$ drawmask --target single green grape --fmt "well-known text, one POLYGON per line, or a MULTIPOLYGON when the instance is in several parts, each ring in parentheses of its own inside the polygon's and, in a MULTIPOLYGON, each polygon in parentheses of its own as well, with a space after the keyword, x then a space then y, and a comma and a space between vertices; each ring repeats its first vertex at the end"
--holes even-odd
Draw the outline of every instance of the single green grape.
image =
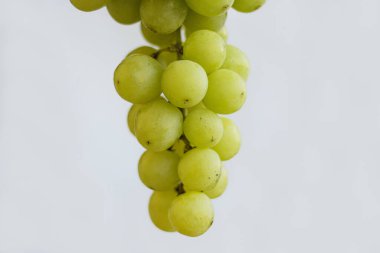
POLYGON ((206 30, 198 30, 200 31, 193 32, 187 39, 184 44, 183 49, 183 55, 184 59, 190 60, 198 63, 204 68, 207 73, 211 73, 215 71, 221 67, 226 57, 226 43, 220 35, 215 32, 206 30))
POLYGON ((214 212, 213 207, 211 201, 206 194, 199 192, 194 192, 190 191, 185 193, 178 196, 172 201, 171 206, 168 213, 169 220, 174 229, 178 231, 178 232, 187 236, 195 237, 204 234, 209 228, 212 225, 214 217, 214 212))
POLYGON ((138 168, 139 176, 144 185, 153 190, 158 191, 164 191, 173 190, 179 183, 179 179, 177 169, 179 161, 179 156, 173 152, 165 150, 160 152, 154 152, 148 150, 144 152, 139 161, 138 168))
POLYGON ((220 176, 221 164, 220 159, 218 155, 214 150, 210 149, 194 148, 186 153, 180 160, 178 167, 178 173, 180 178, 182 182, 185 186, 187 190, 202 191, 213 188, 216 184, 220 176))
POLYGON ((140 19, 140 4, 141 0, 108 0, 106 6, 109 13, 113 19, 119 23, 124 24, 132 24, 138 22, 140 19))
POLYGON ((142 107, 144 105, 138 104, 133 104, 130 108, 127 117, 127 121, 128 127, 131 133, 134 134, 135 134, 135 128, 134 130, 135 124, 135 122, 136 116, 139 111, 142 107))
POLYGON ((165 69, 166 68, 173 62, 177 61, 178 59, 178 54, 177 52, 169 51, 163 51, 159 53, 157 57, 157 61, 159 61, 162 65, 165 69))
POLYGON ((199 109, 207 109, 203 102, 200 102, 200 103, 192 107, 188 108, 187 107, 187 112, 188 114, 193 111, 199 109))
POLYGON ((217 113, 222 114, 229 114, 233 113, 237 111, 241 108, 244 103, 246 99, 246 86, 244 80, 238 74, 231 70, 223 69, 219 69, 211 74, 209 77, 209 83, 208 90, 204 99, 203 102, 207 108, 217 113))
POLYGON ((211 30, 217 32, 224 26, 227 17, 227 13, 222 14, 222 15, 211 17, 204 16, 197 13, 191 10, 189 10, 188 14, 184 22, 185 27, 193 32, 199 30, 211 30))
POLYGON ((204 192, 209 198, 213 199, 217 198, 222 195, 225 191, 227 187, 228 181, 228 173, 226 169, 224 168, 221 169, 221 174, 220 178, 214 188, 204 191, 204 192))
POLYGON ((191 107, 201 102, 205 95, 207 91, 208 82, 207 75, 203 68, 198 64, 194 62, 187 60, 181 60, 173 62, 167 67, 162 76, 162 89, 165 95, 172 104, 178 107, 182 108, 186 108, 191 107))
POLYGON ((240 132, 238 128, 231 119, 225 118, 226 117, 221 117, 222 123, 223 121, 223 126, 224 130, 222 139, 221 139, 217 145, 212 148, 218 153, 222 161, 228 160, 235 156, 239 151, 240 149, 241 141, 240 132))
POLYGON ((225 42, 227 42, 228 38, 228 33, 226 28, 224 25, 224 27, 220 29, 217 33, 222 37, 225 42))
POLYGON ((166 150, 172 146, 182 134, 183 116, 180 110, 167 102, 163 98, 159 98, 142 107, 136 116, 135 123, 135 135, 142 146, 149 150, 157 152, 166 150))
POLYGON ((234 1, 235 0, 201 0, 203 1, 197 0, 186 0, 186 2, 191 9, 200 14, 204 16, 217 16, 222 15, 222 14, 227 12, 227 11, 232 5, 234 1))
POLYGON ((187 14, 188 8, 184 0, 142 0, 140 10, 141 19, 143 24, 154 33, 167 34, 174 32, 181 27, 185 19, 187 14))
POLYGON ((241 12, 247 13, 252 12, 258 9, 265 4, 266 0, 235 0, 233 6, 234 9, 241 12))
POLYGON ((70 0, 73 6, 82 11, 88 12, 97 10, 101 8, 106 5, 107 0, 70 0))
POLYGON ((222 66, 221 68, 228 69, 229 69, 237 73, 245 80, 247 80, 249 75, 250 68, 250 64, 248 59, 244 53, 239 49, 238 48, 231 45, 227 45, 227 53, 225 61, 222 66))
POLYGON ((153 192, 150 198, 149 205, 149 214, 152 221, 155 226, 160 229, 167 232, 174 232, 175 230, 171 224, 168 217, 169 210, 173 201, 177 196, 177 192, 173 190, 172 191, 168 191, 160 192, 157 191, 153 192))
POLYGON ((135 54, 141 54, 145 55, 150 56, 154 55, 157 51, 155 48, 147 46, 143 46, 139 47, 133 50, 129 53, 128 54, 127 56, 135 54))
POLYGON ((163 34, 155 33, 150 30, 142 24, 141 25, 141 31, 145 39, 149 42, 155 45, 162 47, 167 47, 176 44, 180 39, 180 29, 168 34, 163 34))
POLYGON ((190 112, 185 119, 183 127, 185 136, 190 142, 194 146, 202 148, 206 148, 215 146, 221 139, 223 135, 223 125, 222 121, 217 114, 207 109, 203 109, 199 108, 190 112))
POLYGON ((134 55, 127 56, 119 65, 116 69, 114 75, 114 83, 116 90, 121 97, 127 101, 132 103, 141 104, 146 103, 158 97, 161 93, 161 86, 160 84, 163 68, 159 62, 149 56, 140 54, 132 54, 134 55))

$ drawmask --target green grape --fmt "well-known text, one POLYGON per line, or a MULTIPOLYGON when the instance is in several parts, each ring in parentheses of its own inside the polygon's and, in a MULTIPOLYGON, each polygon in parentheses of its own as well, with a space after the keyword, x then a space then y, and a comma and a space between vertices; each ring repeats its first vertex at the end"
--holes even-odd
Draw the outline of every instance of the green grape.
POLYGON ((203 102, 200 102, 200 103, 192 107, 188 108, 187 109, 187 113, 189 113, 195 110, 200 109, 207 109, 203 102))
POLYGON ((173 190, 179 183, 179 179, 177 171, 178 164, 179 160, 179 156, 173 152, 165 150, 160 152, 154 152, 148 150, 144 152, 139 161, 138 170, 140 179, 147 187, 156 191, 164 191, 173 190))
POLYGON ((238 74, 233 71, 225 69, 221 69, 212 73, 209 77, 209 84, 207 93, 203 101, 206 107, 213 111, 217 113, 224 114, 230 114, 237 111, 241 108, 244 103, 246 99, 246 86, 244 81, 238 74))
POLYGON ((135 135, 142 146, 149 150, 155 151, 156 152, 163 151, 171 147, 177 140, 181 136, 182 132, 183 116, 180 110, 172 105, 166 102, 163 98, 159 98, 142 107, 138 113, 135 122, 135 135))
POLYGON ((187 190, 202 191, 213 188, 220 177, 221 163, 220 159, 217 153, 213 149, 208 149, 194 148, 186 153, 181 159, 178 166, 178 173, 180 178, 182 182, 185 186, 187 190))
POLYGON ((249 75, 250 65, 249 61, 245 54, 239 49, 231 45, 227 45, 227 53, 225 61, 221 68, 228 69, 229 69, 237 73, 245 80, 247 80, 249 75))
POLYGON ((135 128, 134 130, 135 124, 135 122, 136 116, 139 111, 142 107, 144 105, 138 104, 133 104, 130 109, 128 113, 127 120, 128 127, 131 133, 134 134, 135 134, 135 128))
POLYGON ((174 32, 181 27, 185 19, 187 14, 188 8, 184 0, 142 0, 140 9, 141 19, 143 24, 154 33, 167 34, 174 32))
POLYGON ((215 186, 215 187, 210 190, 203 191, 209 198, 214 199, 222 195, 225 191, 227 187, 228 181, 228 174, 226 169, 224 168, 222 168, 220 178, 215 186))
POLYGON ((187 60, 179 60, 181 61, 176 61, 170 64, 164 72, 162 76, 162 89, 165 95, 172 104, 178 107, 182 108, 186 108, 191 107, 201 102, 205 95, 207 91, 208 82, 206 73, 200 65, 194 62, 187 60))
POLYGON ((154 55, 157 51, 155 48, 147 46, 143 46, 139 47, 131 51, 127 56, 135 54, 141 54, 145 55, 150 56, 154 55))
POLYGON ((152 221, 155 226, 160 229, 167 232, 174 232, 175 230, 172 226, 169 220, 168 215, 169 210, 173 201, 177 196, 177 192, 173 190, 172 191, 156 192, 158 191, 153 192, 150 198, 149 205, 149 214, 152 221))
POLYGON ((235 0, 233 6, 234 9, 238 11, 248 13, 248 12, 252 12, 258 9, 263 5, 265 4, 266 0, 235 0))
POLYGON ((188 14, 184 22, 185 27, 193 32, 199 30, 211 30, 217 32, 223 27, 227 17, 227 13, 225 13, 221 15, 213 17, 209 17, 201 15, 191 10, 189 10, 188 14))
POLYGON ((226 54, 226 44, 222 37, 215 32, 206 30, 200 30, 191 34, 187 39, 184 44, 183 49, 183 55, 184 59, 190 60, 198 63, 204 68, 207 73, 210 73, 220 68, 225 60, 226 54))
POLYGON ((141 25, 141 31, 145 39, 149 42, 155 45, 157 45, 161 47, 167 47, 177 43, 180 39, 180 29, 168 34, 163 34, 155 33, 150 30, 142 24, 141 25))
POLYGON ((107 4, 106 6, 109 13, 116 22, 123 24, 132 24, 138 22, 140 19, 140 4, 141 0, 108 0, 107 4))
POLYGON ((134 55, 127 56, 116 69, 114 75, 114 81, 115 87, 119 95, 124 99, 132 103, 142 104, 150 101, 158 97, 161 93, 161 87, 160 82, 163 70, 163 68, 159 62, 149 56, 140 54, 132 54, 134 55))
POLYGON ((224 117, 222 117, 223 127, 224 129, 223 136, 219 143, 215 146, 213 148, 219 155, 222 161, 228 160, 235 156, 239 151, 241 143, 241 139, 239 130, 232 120, 224 117))
POLYGON ((177 52, 167 51, 163 51, 159 53, 157 57, 157 61, 159 61, 165 69, 166 68, 167 68, 169 64, 173 62, 178 60, 178 54, 177 52))
POLYGON ((84 11, 88 12, 97 10, 101 8, 106 5, 107 0, 70 0, 73 6, 82 11, 84 11))
POLYGON ((228 33, 226 28, 224 25, 224 27, 220 29, 217 33, 223 38, 226 43, 228 39, 228 33))
POLYGON ((227 11, 232 5, 234 1, 235 0, 201 0, 203 1, 197 0, 186 0, 187 5, 194 11, 204 16, 217 16, 222 15, 222 14, 227 12, 227 11))
POLYGON ((185 135, 192 145, 197 147, 204 148, 212 147, 216 145, 221 139, 223 135, 223 125, 222 121, 217 114, 207 109, 203 109, 199 108, 190 112, 185 119, 183 127, 185 135))
POLYGON ((199 236, 205 233, 213 223, 214 216, 214 212, 212 204, 210 199, 204 193, 198 192, 190 192, 185 193, 178 196, 172 201, 171 206, 168 213, 169 220, 174 229, 175 229, 180 233, 189 236, 194 237, 199 236))

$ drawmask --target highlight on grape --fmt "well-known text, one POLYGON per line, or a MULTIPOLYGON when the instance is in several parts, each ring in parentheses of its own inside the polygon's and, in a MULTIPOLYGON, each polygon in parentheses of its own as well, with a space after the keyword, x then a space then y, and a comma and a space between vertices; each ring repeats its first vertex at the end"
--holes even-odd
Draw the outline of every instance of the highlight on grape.
POLYGON ((245 54, 235 46, 227 43, 228 38, 225 26, 228 10, 232 8, 240 12, 252 12, 258 9, 264 4, 266 0, 69 0, 77 9, 87 12, 106 7, 111 17, 120 24, 127 25, 141 21, 141 33, 150 46, 142 46, 131 51, 116 68, 113 79, 115 88, 121 98, 132 104, 127 116, 127 124, 130 131, 146 150, 142 155, 138 164, 138 173, 142 183, 153 191, 149 201, 149 215, 155 227, 168 232, 178 232, 184 235, 195 237, 204 234, 214 222, 214 211, 211 200, 222 195, 226 189, 228 182, 228 173, 222 163, 232 158, 239 152, 241 140, 239 130, 235 123, 224 115, 235 113, 244 105, 246 98, 246 81, 249 74, 250 64, 245 54))

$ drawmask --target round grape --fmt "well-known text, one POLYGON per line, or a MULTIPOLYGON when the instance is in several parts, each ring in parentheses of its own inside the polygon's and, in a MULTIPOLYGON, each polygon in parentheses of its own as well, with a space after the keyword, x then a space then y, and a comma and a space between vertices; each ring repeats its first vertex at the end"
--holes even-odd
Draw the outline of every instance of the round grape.
POLYGON ((222 14, 227 12, 227 11, 232 5, 234 1, 235 0, 201 0, 203 1, 197 0, 186 0, 186 2, 191 9, 200 14, 206 16, 217 16, 222 15, 222 14))
POLYGON ((225 191, 227 187, 228 181, 228 174, 226 169, 224 168, 222 168, 220 178, 214 188, 204 191, 204 192, 209 198, 213 199, 217 198, 222 195, 225 191))
POLYGON ((249 75, 250 68, 250 64, 248 59, 244 53, 239 49, 231 45, 227 45, 227 53, 225 61, 223 64, 221 68, 228 69, 229 69, 237 73, 245 80, 247 80, 249 75))
POLYGON ((171 191, 157 192, 153 192, 150 198, 149 205, 149 214, 152 221, 155 226, 160 229, 167 232, 174 232, 175 230, 171 224, 168 217, 169 210, 173 201, 177 196, 177 195, 176 191, 171 191))
POLYGON ((266 0, 235 0, 233 6, 234 9, 241 12, 247 13, 252 12, 258 9, 265 4, 266 0))
POLYGON ((101 8, 106 5, 107 0, 70 0, 73 6, 82 11, 88 12, 97 10, 101 8))
POLYGON ((119 23, 124 24, 132 24, 138 22, 140 19, 140 10, 139 12, 140 4, 141 0, 108 0, 106 6, 109 13, 113 19, 119 23))
POLYGON ((219 155, 222 161, 228 160, 235 156, 239 151, 241 143, 241 139, 239 130, 232 120, 224 117, 222 117, 223 126, 224 130, 223 132, 223 136, 219 143, 215 146, 213 148, 219 155))

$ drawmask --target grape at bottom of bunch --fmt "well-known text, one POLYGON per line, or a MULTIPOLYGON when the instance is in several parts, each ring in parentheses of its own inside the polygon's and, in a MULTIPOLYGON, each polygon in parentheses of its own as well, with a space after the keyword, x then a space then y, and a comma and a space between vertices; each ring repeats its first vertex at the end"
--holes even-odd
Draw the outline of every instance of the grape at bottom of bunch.
POLYGON ((131 24, 141 20, 141 33, 146 40, 157 47, 145 46, 134 49, 123 59, 114 72, 114 85, 121 98, 133 104, 128 113, 127 120, 129 130, 146 150, 142 155, 138 164, 138 172, 142 183, 153 191, 149 201, 149 214, 152 221, 159 229, 169 232, 176 232, 193 237, 203 235, 214 222, 214 212, 211 200, 222 195, 226 189, 228 181, 228 173, 222 164, 236 155, 240 148, 240 133, 233 121, 225 116, 239 111, 245 102, 247 94, 246 87, 250 66, 247 56, 236 47, 227 43, 227 34, 225 26, 227 10, 231 7, 240 12, 251 12, 262 6, 266 0, 81 0, 71 0, 72 4, 82 11, 92 11, 105 6, 112 17, 121 24, 131 24), (182 44, 182 33, 187 37, 182 44))

